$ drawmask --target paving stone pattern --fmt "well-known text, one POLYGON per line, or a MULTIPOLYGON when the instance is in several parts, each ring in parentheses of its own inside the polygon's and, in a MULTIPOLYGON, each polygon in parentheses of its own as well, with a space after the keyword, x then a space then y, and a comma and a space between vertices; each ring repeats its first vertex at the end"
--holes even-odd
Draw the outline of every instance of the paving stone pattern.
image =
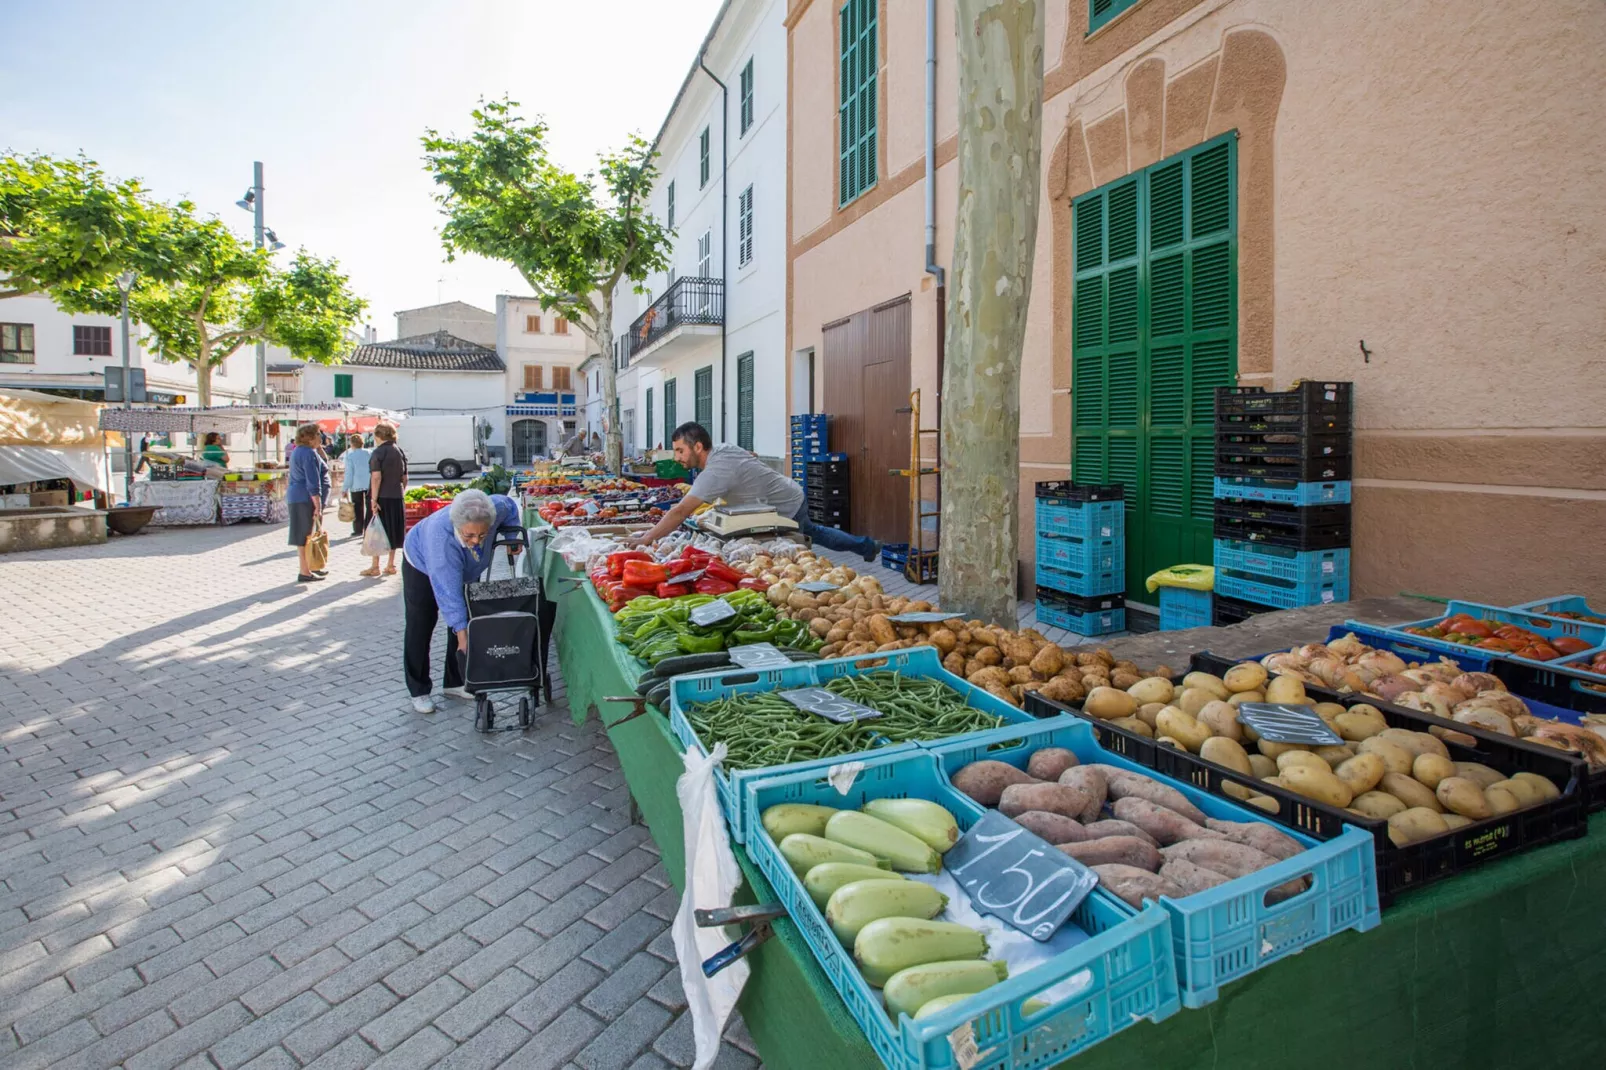
MULTIPOLYGON (((96 547, 0 557, 0 1066, 13 1070, 53 1067, 559 1067, 604 1068, 688 1066, 692 1058, 690 1021, 666 927, 679 903, 644 827, 629 823, 627 790, 616 756, 594 720, 575 728, 561 699, 528 733, 476 735, 468 702, 450 702, 432 718, 411 712, 400 673, 400 579, 360 580, 356 543, 336 539, 329 581, 298 587, 283 525, 153 531, 96 547)), ((759 1065, 741 1021, 732 1023, 717 1066, 731 1070, 759 1065)))

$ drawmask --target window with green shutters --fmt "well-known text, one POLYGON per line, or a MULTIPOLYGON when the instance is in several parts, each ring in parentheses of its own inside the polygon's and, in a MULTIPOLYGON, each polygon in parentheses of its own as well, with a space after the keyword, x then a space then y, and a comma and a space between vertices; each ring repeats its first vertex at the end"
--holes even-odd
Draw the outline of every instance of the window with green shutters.
POLYGON ((645 390, 645 422, 646 444, 648 448, 654 448, 656 444, 654 438, 654 389, 650 387, 645 390))
POLYGON ((699 188, 706 187, 710 177, 710 128, 704 127, 699 136, 699 188))
POLYGON ((740 74, 739 107, 739 136, 744 135, 752 126, 754 119, 754 62, 751 57, 744 66, 740 74))
POLYGON ((739 266, 745 267, 752 262, 754 255, 754 239, 753 232, 754 226, 753 206, 754 187, 750 185, 739 194, 738 203, 738 256, 739 266))
POLYGON ((1089 8, 1088 28, 1087 33, 1092 33, 1110 21, 1118 14, 1136 5, 1140 0, 1088 0, 1089 8))
POLYGON ((1148 574, 1177 563, 1208 564, 1212 558, 1214 432, 1214 388, 1236 382, 1236 134, 1228 134, 1080 197, 1073 204, 1072 473, 1076 481, 1125 484, 1127 491, 1127 591, 1138 592, 1148 574))
POLYGON ((665 382, 663 387, 664 403, 664 425, 666 437, 671 437, 678 426, 676 408, 677 380, 671 379, 665 382))
POLYGON ((667 220, 666 225, 668 229, 673 230, 675 226, 676 196, 675 183, 672 179, 667 186, 667 220))
POLYGON ((840 7, 839 136, 840 140, 839 203, 845 205, 876 184, 877 175, 877 0, 849 0, 840 7))
POLYGON ((334 396, 338 399, 349 399, 353 397, 353 374, 334 374, 334 396))
POLYGON ((712 365, 696 370, 694 382, 694 420, 712 435, 713 392, 712 388, 713 372, 712 365))
POLYGON ((754 354, 749 352, 739 356, 737 364, 738 378, 738 412, 737 443, 741 448, 752 451, 754 441, 754 354))

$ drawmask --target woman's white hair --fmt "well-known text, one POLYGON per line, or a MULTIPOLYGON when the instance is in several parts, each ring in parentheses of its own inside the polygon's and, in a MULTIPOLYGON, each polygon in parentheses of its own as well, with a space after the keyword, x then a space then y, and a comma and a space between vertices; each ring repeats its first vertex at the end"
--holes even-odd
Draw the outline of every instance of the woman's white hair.
POLYGON ((496 518, 496 509, 494 504, 485 492, 478 490, 464 490, 456 495, 449 509, 451 523, 455 531, 469 525, 485 525, 487 529, 494 525, 496 518))

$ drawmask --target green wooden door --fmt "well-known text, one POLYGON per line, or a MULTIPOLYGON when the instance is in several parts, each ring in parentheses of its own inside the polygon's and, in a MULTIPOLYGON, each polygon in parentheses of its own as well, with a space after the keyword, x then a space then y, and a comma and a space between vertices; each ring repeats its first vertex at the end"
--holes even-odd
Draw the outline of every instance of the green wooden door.
POLYGON ((1120 482, 1127 486, 1127 592, 1140 599, 1145 578, 1154 571, 1179 563, 1208 563, 1212 560, 1214 387, 1236 382, 1236 134, 1227 134, 1078 198, 1073 207, 1075 274, 1072 341, 1073 477, 1080 482, 1120 482))

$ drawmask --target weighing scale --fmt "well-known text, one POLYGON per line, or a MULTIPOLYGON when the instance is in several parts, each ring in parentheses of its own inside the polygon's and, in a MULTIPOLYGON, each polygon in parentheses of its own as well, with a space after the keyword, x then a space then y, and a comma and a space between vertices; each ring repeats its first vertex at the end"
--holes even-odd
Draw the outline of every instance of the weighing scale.
POLYGON ((798 525, 795 520, 783 517, 767 504, 719 505, 688 521, 698 530, 722 540, 772 535, 786 536, 797 533, 798 525))

